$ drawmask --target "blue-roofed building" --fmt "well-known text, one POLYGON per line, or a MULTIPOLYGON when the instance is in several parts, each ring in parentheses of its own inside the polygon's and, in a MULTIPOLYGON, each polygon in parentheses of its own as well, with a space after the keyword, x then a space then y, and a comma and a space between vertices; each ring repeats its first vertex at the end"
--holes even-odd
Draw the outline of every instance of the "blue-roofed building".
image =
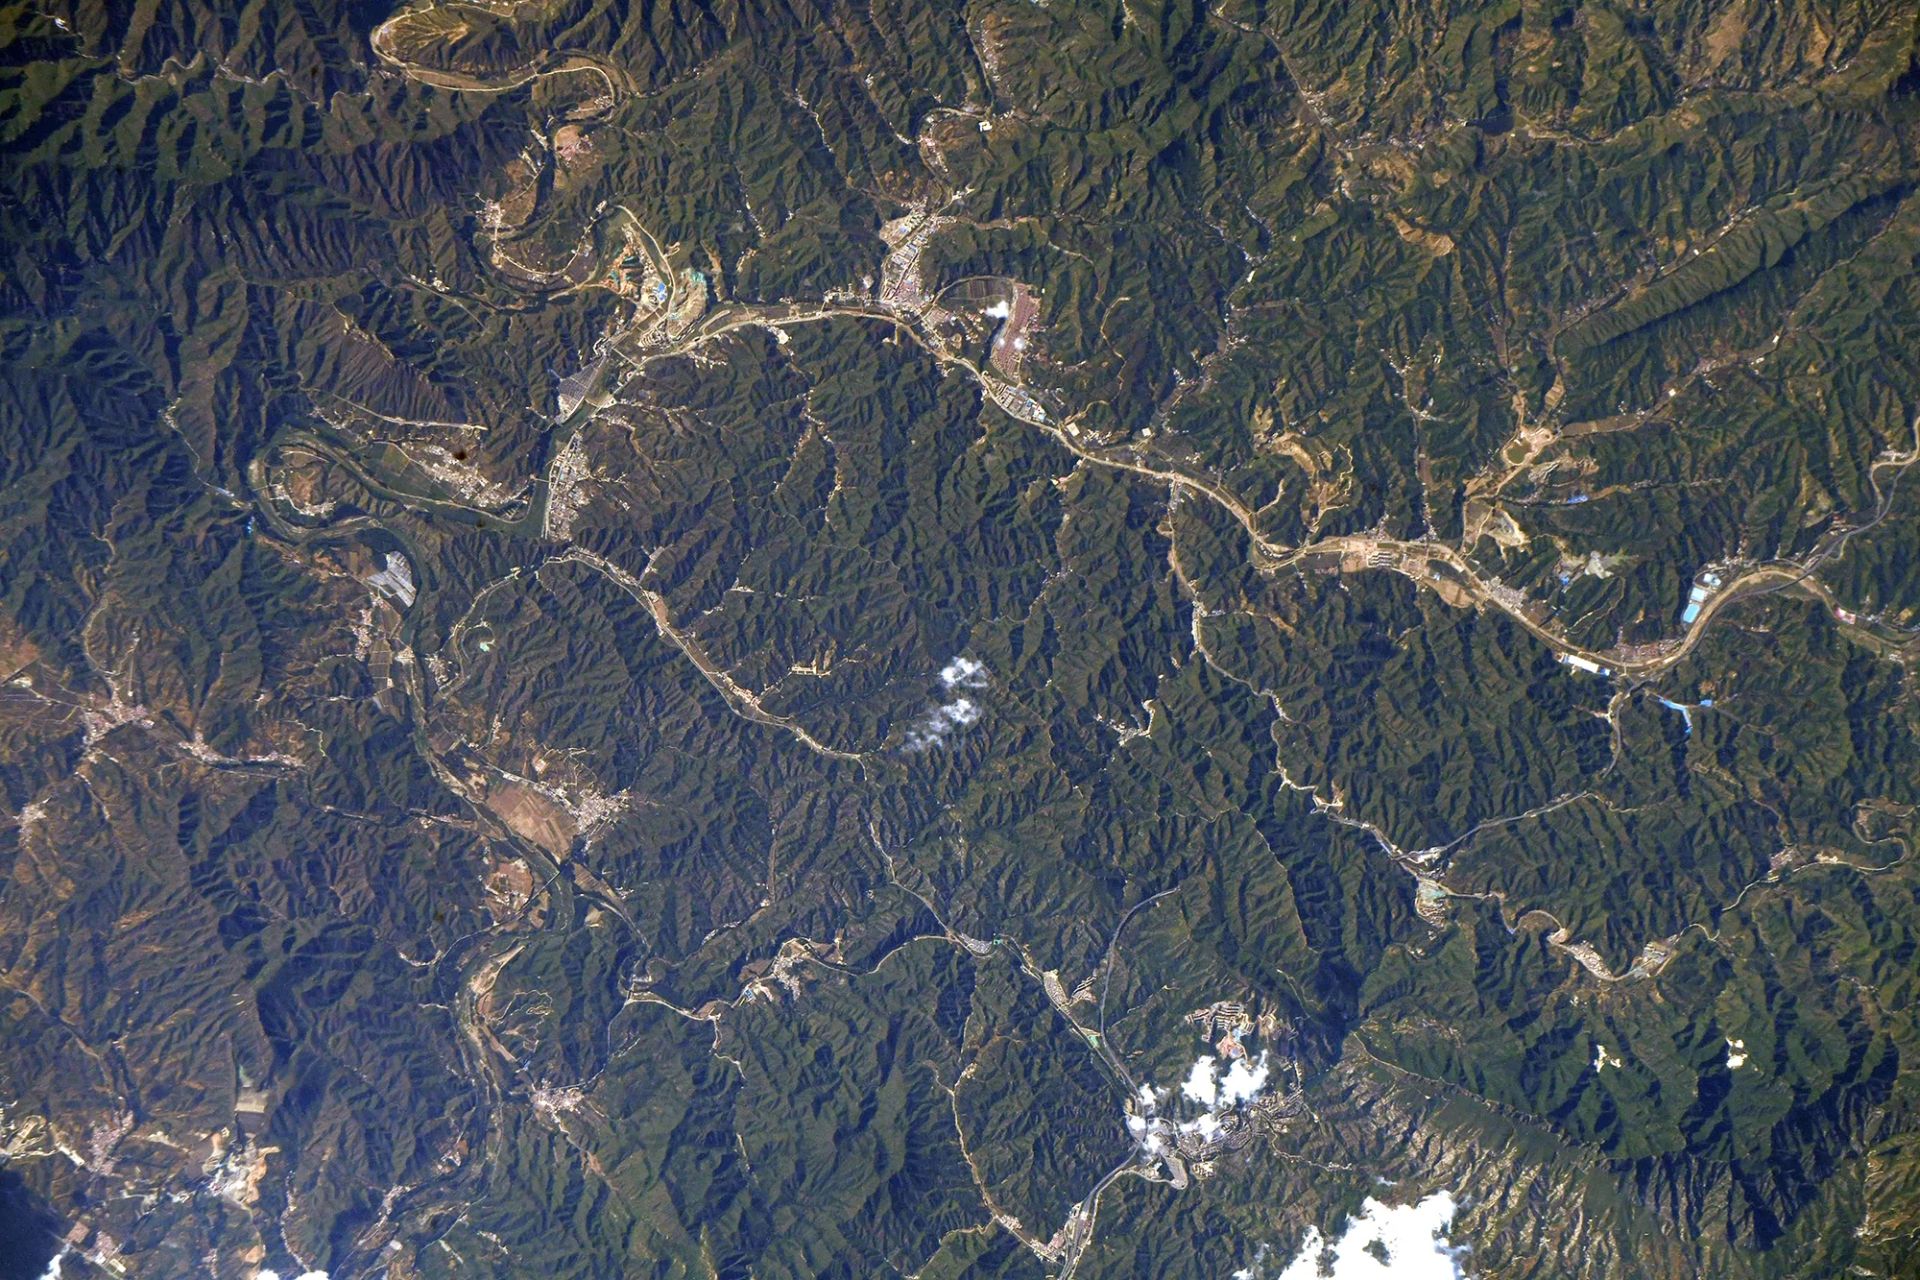
POLYGON ((1680 620, 1683 625, 1690 625, 1699 615, 1705 602, 1721 584, 1721 579, 1715 574, 1708 572, 1700 575, 1691 589, 1680 620))

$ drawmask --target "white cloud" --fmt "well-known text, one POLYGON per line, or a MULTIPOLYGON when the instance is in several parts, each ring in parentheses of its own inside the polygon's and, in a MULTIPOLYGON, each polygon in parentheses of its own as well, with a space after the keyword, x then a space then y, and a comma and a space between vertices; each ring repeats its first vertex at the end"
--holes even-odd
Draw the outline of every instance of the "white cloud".
POLYGON ((1182 1095, 1189 1100, 1210 1108, 1217 1104, 1218 1088, 1216 1077, 1217 1060, 1209 1055, 1201 1055, 1193 1064, 1188 1078, 1181 1086, 1182 1095))
POLYGON ((1007 300, 1003 299, 995 302, 986 308, 984 314, 989 317, 999 319, 1004 319, 1010 316, 1010 304, 1007 300))
POLYGON ((975 689, 984 687, 987 683, 986 670, 983 663, 963 655, 954 657, 939 673, 939 678, 949 690, 958 687, 975 689))
POLYGON ((1220 1099, 1222 1103, 1233 1104, 1250 1100, 1258 1096, 1264 1088, 1270 1075, 1266 1056, 1263 1052, 1257 1063, 1250 1064, 1244 1059, 1234 1060, 1220 1086, 1220 1099))
POLYGON ((1271 1075, 1266 1056, 1263 1052, 1255 1062, 1237 1058, 1230 1063, 1223 1079, 1219 1074, 1219 1062, 1212 1055, 1202 1055, 1194 1061, 1188 1077, 1181 1086, 1181 1093, 1187 1099, 1211 1110, 1250 1101, 1262 1093, 1271 1075))
POLYGON ((932 709, 917 723, 906 731, 905 745, 908 750, 925 751, 943 742, 953 729, 970 725, 979 719, 981 713, 978 705, 968 698, 960 697, 950 702, 932 709))
POLYGON ((1446 1234, 1458 1207, 1450 1193, 1443 1190, 1413 1205, 1392 1206, 1368 1197, 1357 1214, 1347 1220, 1338 1238, 1329 1245, 1317 1230, 1309 1228, 1301 1250, 1276 1280, 1463 1280, 1466 1275, 1459 1262, 1468 1249, 1451 1245, 1446 1234))
POLYGON ((1265 1273, 1265 1264, 1270 1251, 1268 1245, 1260 1244, 1256 1249, 1252 1262, 1252 1266, 1234 1271, 1228 1280, 1259 1280, 1265 1273))
POLYGON ((1194 1119, 1180 1124, 1179 1128, 1181 1132, 1196 1134, 1204 1140, 1210 1140, 1217 1135, 1221 1127, 1217 1115, 1209 1110, 1194 1119))

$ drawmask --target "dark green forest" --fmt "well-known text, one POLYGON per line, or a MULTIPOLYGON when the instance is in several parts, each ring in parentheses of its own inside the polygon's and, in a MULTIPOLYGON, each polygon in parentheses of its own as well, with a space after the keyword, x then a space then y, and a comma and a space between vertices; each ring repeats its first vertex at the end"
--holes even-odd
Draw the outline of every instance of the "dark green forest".
POLYGON ((0 1277, 555 1277, 1272 1277, 1358 1214, 1450 1196, 1458 1268, 1478 1280, 1920 1275, 1920 473, 1920 10, 1909 0, 862 0, 0 1, 0 1277))

